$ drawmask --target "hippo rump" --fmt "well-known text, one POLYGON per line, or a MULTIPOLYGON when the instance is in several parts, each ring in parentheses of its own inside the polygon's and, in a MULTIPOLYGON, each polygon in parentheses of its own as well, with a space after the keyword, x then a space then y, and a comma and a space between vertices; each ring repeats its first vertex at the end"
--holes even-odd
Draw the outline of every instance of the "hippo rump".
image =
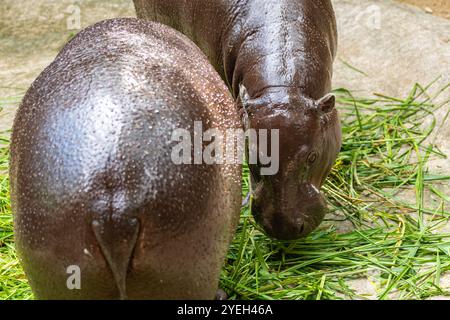
POLYGON ((173 139, 173 133, 180 128, 192 134, 195 121, 202 123, 204 130, 211 128, 221 130, 240 127, 239 116, 227 87, 201 51, 184 35, 162 24, 128 18, 100 22, 79 33, 33 83, 20 105, 13 127, 10 167, 11 191, 15 225, 16 248, 36 298, 47 299, 214 299, 218 286, 219 274, 239 217, 241 198, 241 166, 237 164, 203 164, 175 163, 172 151, 178 142, 173 139))

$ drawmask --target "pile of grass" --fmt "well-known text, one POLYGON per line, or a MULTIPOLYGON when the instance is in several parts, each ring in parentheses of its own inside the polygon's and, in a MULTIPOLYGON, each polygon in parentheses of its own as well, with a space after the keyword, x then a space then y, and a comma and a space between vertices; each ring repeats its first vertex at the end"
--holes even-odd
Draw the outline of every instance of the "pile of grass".
MULTIPOLYGON (((448 209, 449 199, 441 190, 441 183, 449 184, 450 176, 438 176, 427 173, 427 164, 431 158, 445 157, 428 138, 438 129, 433 114, 438 109, 449 105, 444 103, 437 105, 433 102, 439 96, 448 95, 450 84, 433 96, 427 94, 429 88, 416 85, 405 99, 401 99, 377 95, 373 98, 356 98, 346 89, 336 89, 338 105, 342 113, 344 140, 342 151, 324 188, 332 212, 326 222, 316 231, 305 239, 291 242, 277 242, 266 237, 255 223, 247 207, 242 209, 241 220, 222 273, 220 284, 230 295, 230 299, 358 299, 373 298, 422 299, 439 295, 450 295, 450 290, 441 288, 441 278, 450 268, 450 234, 439 229, 449 222, 450 213, 448 209), (355 290, 351 284, 360 279, 366 279, 367 291, 355 290), (407 191, 415 193, 415 201, 404 201, 400 195, 407 191), (350 230, 346 232, 338 231, 343 224, 350 230)), ((7 176, 8 140, 3 138, 0 153, 0 299, 31 299, 32 294, 14 251, 12 221, 9 201, 7 176)), ((244 195, 249 191, 248 168, 244 168, 244 195)))
POLYGON ((0 300, 7 299, 32 299, 32 294, 26 278, 20 265, 14 248, 13 235, 13 222, 10 205, 9 190, 9 183, 7 174, 9 147, 9 138, 7 137, 0 137, 0 300))

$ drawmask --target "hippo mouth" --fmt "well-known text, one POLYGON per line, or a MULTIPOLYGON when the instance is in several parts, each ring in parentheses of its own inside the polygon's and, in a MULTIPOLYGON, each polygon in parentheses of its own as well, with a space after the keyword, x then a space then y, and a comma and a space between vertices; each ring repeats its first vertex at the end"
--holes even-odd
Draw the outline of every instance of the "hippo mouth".
POLYGON ((294 185, 290 188, 293 192, 288 199, 284 199, 282 203, 277 203, 277 199, 271 187, 270 182, 256 175, 250 174, 251 186, 252 204, 251 208, 252 214, 257 222, 268 236, 284 241, 297 240, 305 237, 313 231, 321 222, 325 214, 326 208, 324 199, 317 187, 309 183, 295 186, 294 185))
POLYGON ((275 208, 272 201, 262 203, 264 202, 255 201, 255 203, 252 207, 252 213, 255 219, 267 235, 278 240, 285 241, 289 241, 301 239, 307 236, 318 227, 322 221, 325 214, 325 206, 320 203, 304 205, 302 208, 296 208, 287 212, 279 208, 275 208))

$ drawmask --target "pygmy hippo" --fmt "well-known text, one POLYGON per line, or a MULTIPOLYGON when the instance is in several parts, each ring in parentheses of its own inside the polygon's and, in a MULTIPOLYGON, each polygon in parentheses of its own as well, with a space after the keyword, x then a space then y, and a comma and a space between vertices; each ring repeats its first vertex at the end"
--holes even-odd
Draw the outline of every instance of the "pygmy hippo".
POLYGON ((241 201, 241 166, 237 164, 191 164, 173 161, 173 151, 178 142, 172 134, 180 128, 192 135, 195 121, 202 124, 204 130, 240 128, 240 120, 233 100, 225 84, 204 55, 187 37, 168 27, 155 23, 131 18, 104 21, 87 28, 71 40, 31 86, 21 104, 13 126, 10 173, 12 202, 15 221, 16 247, 36 298, 47 299, 214 299, 218 286, 219 274, 238 220, 241 201))
POLYGON ((158 21, 173 27, 182 32, 195 42, 203 51, 228 85, 241 110, 246 129, 279 129, 279 169, 276 174, 264 175, 260 170, 266 165, 260 161, 250 165, 253 199, 252 210, 255 217, 269 235, 284 240, 296 239, 305 236, 317 227, 325 216, 326 204, 320 190, 341 148, 341 128, 334 96, 330 94, 333 62, 337 46, 336 20, 330 0, 193 0, 186 1, 172 0, 134 0, 138 17, 158 21))

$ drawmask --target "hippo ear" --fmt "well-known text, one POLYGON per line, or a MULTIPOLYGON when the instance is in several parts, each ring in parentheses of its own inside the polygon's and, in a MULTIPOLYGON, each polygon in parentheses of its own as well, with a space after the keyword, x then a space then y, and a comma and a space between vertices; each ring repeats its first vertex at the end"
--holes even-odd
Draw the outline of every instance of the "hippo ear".
POLYGON ((324 113, 328 113, 332 111, 334 109, 335 105, 335 96, 332 94, 327 94, 322 98, 317 101, 317 108, 324 113))

